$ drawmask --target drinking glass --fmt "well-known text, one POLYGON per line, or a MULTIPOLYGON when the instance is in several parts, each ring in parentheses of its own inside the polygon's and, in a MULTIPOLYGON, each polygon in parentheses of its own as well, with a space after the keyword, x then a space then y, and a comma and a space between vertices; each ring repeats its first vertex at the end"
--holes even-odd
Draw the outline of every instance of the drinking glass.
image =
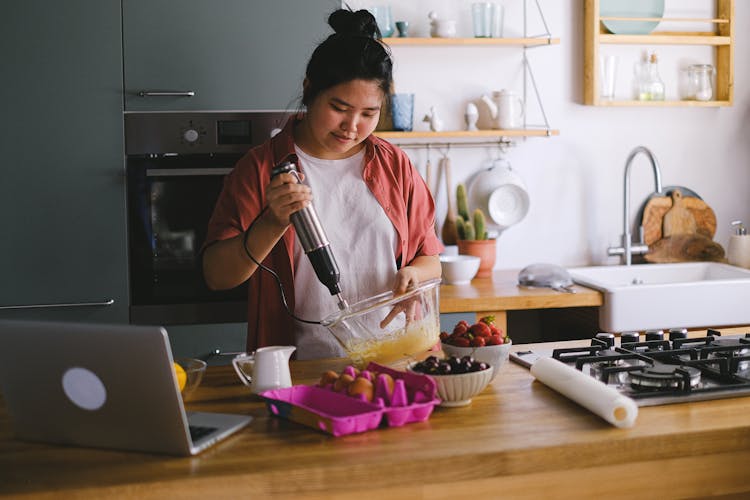
POLYGON ((499 38, 503 37, 504 19, 504 15, 503 6, 497 3, 493 3, 491 9, 491 32, 490 36, 494 38, 499 38))
POLYGON ((472 4, 472 12, 474 36, 478 38, 492 37, 492 19, 493 4, 490 2, 478 2, 472 4))
POLYGON ((608 55, 610 56, 603 56, 601 62, 601 97, 604 99, 610 100, 614 99, 615 93, 615 87, 617 64, 617 60, 616 56, 608 55))
POLYGON ((393 130, 400 131, 411 131, 413 127, 414 94, 393 94, 390 96, 391 104, 391 110, 393 126, 393 130))
POLYGON ((390 37, 394 32, 394 28, 392 20, 390 5, 379 5, 368 8, 375 18, 379 29, 383 38, 390 37))

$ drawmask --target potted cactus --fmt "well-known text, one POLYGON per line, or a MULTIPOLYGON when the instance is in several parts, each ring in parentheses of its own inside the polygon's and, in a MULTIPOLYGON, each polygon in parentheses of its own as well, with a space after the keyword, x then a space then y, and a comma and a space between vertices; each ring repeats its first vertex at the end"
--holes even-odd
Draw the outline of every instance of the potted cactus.
POLYGON ((459 184, 456 191, 458 216, 456 220, 458 254, 480 256, 480 266, 476 277, 490 277, 496 260, 496 240, 488 236, 486 225, 486 218, 482 210, 478 208, 469 214, 466 190, 464 184, 459 184))

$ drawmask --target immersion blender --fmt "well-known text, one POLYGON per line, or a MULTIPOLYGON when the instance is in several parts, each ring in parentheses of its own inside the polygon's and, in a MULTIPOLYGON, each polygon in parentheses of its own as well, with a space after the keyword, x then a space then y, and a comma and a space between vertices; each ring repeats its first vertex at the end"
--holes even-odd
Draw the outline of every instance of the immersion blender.
MULTIPOLYGON (((290 218, 305 253, 308 257, 319 281, 328 288, 331 294, 336 296, 339 309, 344 310, 348 308, 348 303, 343 297, 339 284, 340 278, 340 272, 326 236, 313 205, 309 205, 292 214, 290 218)), ((276 166, 272 171, 271 177, 284 173, 290 173, 301 183, 298 172, 294 162, 287 160, 276 166)))

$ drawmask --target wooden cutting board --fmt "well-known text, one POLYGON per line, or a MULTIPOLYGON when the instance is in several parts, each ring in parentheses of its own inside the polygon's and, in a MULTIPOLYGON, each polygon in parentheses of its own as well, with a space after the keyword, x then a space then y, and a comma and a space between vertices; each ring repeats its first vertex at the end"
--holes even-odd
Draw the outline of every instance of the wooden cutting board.
POLYGON ((710 261, 721 262, 725 261, 725 253, 723 247, 709 238, 701 234, 686 234, 682 233, 660 239, 649 246, 649 252, 644 255, 645 260, 652 263, 665 263, 695 261, 710 261))
POLYGON ((684 199, 680 190, 675 190, 672 194, 672 207, 664 214, 662 226, 663 237, 668 237, 683 234, 693 234, 697 233, 697 227, 696 220, 691 210, 684 204, 684 199))
POLYGON ((701 199, 685 195, 678 189, 674 189, 670 196, 655 196, 649 199, 644 208, 642 222, 644 229, 644 243, 651 245, 666 235, 664 229, 665 217, 675 206, 675 195, 678 200, 676 211, 668 219, 668 231, 671 235, 688 232, 685 228, 693 228, 691 219, 687 212, 691 213, 695 226, 693 233, 712 239, 716 232, 716 216, 712 209, 701 199))

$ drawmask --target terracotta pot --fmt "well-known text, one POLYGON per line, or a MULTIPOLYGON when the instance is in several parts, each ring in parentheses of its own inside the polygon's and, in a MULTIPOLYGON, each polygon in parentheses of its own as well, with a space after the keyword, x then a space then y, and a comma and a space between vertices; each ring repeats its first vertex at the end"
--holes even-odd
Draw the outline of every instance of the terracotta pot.
POLYGON ((476 276, 480 278, 485 277, 491 277, 493 268, 496 260, 496 239, 489 239, 487 240, 457 240, 459 254, 476 256, 480 257, 480 266, 476 276))

